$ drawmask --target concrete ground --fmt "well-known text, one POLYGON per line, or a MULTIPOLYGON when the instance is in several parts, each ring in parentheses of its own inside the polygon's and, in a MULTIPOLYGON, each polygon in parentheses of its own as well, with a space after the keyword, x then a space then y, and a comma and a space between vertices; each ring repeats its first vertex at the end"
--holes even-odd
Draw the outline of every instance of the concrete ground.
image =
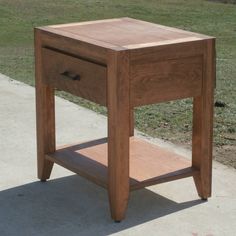
MULTIPOLYGON (((189 178, 154 186, 131 193, 126 219, 119 224, 115 223, 110 219, 107 192, 103 189, 72 173, 56 165, 53 170, 51 179, 45 183, 39 182, 36 177, 35 107, 34 88, 15 81, 0 74, 0 192, 0 236, 46 236, 103 235, 145 235, 149 236, 156 235, 177 235, 206 236, 219 235, 236 236, 236 171, 218 163, 214 162, 213 168, 213 195, 208 202, 203 202, 198 198, 192 178, 189 178)), ((82 141, 106 136, 106 118, 91 111, 80 107, 63 99, 56 98, 57 132, 57 144, 63 144, 78 141, 82 141)), ((189 156, 189 152, 156 139, 150 140, 189 156)))

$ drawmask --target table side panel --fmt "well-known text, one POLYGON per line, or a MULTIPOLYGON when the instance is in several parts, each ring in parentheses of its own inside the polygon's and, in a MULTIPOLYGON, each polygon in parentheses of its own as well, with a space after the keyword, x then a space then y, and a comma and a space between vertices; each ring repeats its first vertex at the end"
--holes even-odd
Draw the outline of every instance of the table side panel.
POLYGON ((196 56, 198 57, 179 58, 181 59, 168 60, 160 62, 144 64, 142 65, 133 66, 131 70, 131 102, 133 106, 136 106, 150 104, 178 99, 182 98, 193 97, 201 94, 202 84, 202 56, 196 56))
POLYGON ((154 46, 146 46, 146 48, 144 44, 141 48, 138 48, 130 49, 130 64, 133 65, 141 65, 145 63, 151 63, 166 60, 183 58, 196 56, 204 54, 205 40, 199 39, 199 40, 179 42, 171 41, 167 44, 154 46))

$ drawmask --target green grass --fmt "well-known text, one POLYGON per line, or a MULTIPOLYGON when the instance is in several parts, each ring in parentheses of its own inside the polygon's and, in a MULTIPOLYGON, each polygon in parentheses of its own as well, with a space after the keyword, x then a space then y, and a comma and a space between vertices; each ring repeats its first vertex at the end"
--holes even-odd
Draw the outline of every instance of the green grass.
MULTIPOLYGON (((236 31, 236 5, 217 3, 213 1, 189 0, 138 0, 129 1, 127 0, 82 0, 78 1, 74 0, 63 0, 59 1, 51 0, 44 1, 28 0, 0 0, 0 72, 5 74, 15 79, 34 85, 33 44, 33 28, 36 26, 110 18, 127 16, 166 25, 211 35, 217 37, 217 87, 215 99, 226 103, 226 108, 215 108, 214 141, 214 146, 219 147, 228 146, 232 147, 235 145, 236 127, 236 31)), ((140 130, 145 132, 153 136, 163 138, 178 143, 190 143, 191 133, 191 112, 192 104, 190 99, 172 102, 156 105, 146 106, 136 109, 136 127, 140 130)), ((106 109, 72 96, 65 93, 59 93, 59 95, 105 115, 106 109)), ((219 158, 222 162, 227 163, 227 158, 219 158)), ((236 161, 234 157, 234 164, 236 161)))

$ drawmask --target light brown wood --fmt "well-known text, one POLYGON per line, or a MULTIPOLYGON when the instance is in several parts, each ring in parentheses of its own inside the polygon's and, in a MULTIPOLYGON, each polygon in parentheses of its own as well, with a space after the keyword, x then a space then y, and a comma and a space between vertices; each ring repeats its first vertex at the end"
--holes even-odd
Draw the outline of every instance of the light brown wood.
POLYGON ((187 177, 193 176, 199 196, 206 200, 211 194, 212 147, 213 105, 213 93, 215 82, 215 45, 212 37, 129 18, 119 18, 103 20, 42 27, 36 29, 36 92, 37 114, 38 168, 39 178, 43 180, 49 178, 53 162, 57 163, 71 170, 108 189, 112 219, 119 221, 124 218, 129 196, 129 191, 143 187, 187 177), (194 97, 193 112, 193 140, 192 163, 181 158, 177 155, 161 149, 151 144, 133 138, 134 124, 134 107, 149 104, 185 98, 194 97), (71 146, 55 150, 55 133, 54 102, 53 89, 57 88, 106 106, 108 110, 108 143, 104 140, 90 142, 71 146), (65 80, 61 73, 68 70, 66 77, 70 76, 73 80, 65 80), (77 74, 81 75, 81 81, 71 81, 78 78, 77 74))
MULTIPOLYGON (((213 37, 206 35, 204 35, 199 33, 187 31, 182 29, 171 27, 166 26, 155 23, 145 21, 132 18, 128 17, 123 17, 125 18, 120 18, 126 21, 132 22, 138 26, 142 25, 146 28, 148 28, 148 26, 152 27, 156 27, 158 29, 162 29, 173 32, 174 33, 181 33, 189 37, 197 37, 203 39, 208 39, 213 37)), ((176 39, 176 36, 174 35, 172 35, 171 39, 176 39)), ((161 34, 160 36, 157 36, 161 38, 160 42, 161 41, 163 41, 163 38, 161 34)), ((165 36, 165 32, 164 30, 164 34, 165 36)), ((158 32, 159 34, 161 33, 159 32, 158 32)), ((149 28, 152 29, 154 28, 149 28)), ((144 30, 145 32, 145 29, 144 30)))
POLYGON ((130 117, 129 84, 129 55, 126 51, 117 52, 111 51, 109 55, 107 89, 108 126, 108 189, 111 213, 112 218, 116 221, 122 220, 125 216, 125 212, 127 207, 129 195, 129 153, 130 117))
POLYGON ((182 58, 151 63, 149 62, 145 62, 141 65, 135 65, 131 67, 131 103, 133 106, 137 106, 150 104, 167 101, 196 96, 201 94, 202 84, 202 55, 197 57, 192 57, 182 58))
POLYGON ((150 46, 130 50, 130 64, 131 66, 136 65, 141 65, 144 63, 153 63, 174 59, 178 59, 197 56, 202 56, 204 52, 204 40, 197 40, 193 41, 185 42, 174 43, 156 46, 150 46))
POLYGON ((50 49, 44 48, 42 49, 43 69, 44 74, 43 78, 43 82, 48 85, 55 88, 69 92, 73 94, 105 106, 106 104, 106 88, 106 82, 107 72, 106 67, 101 65, 97 64, 81 59, 52 50, 50 49), (74 80, 68 76, 63 75, 64 72, 68 72, 70 76, 74 77, 79 76, 79 80, 74 80))
POLYGON ((75 36, 68 33, 64 32, 63 32, 47 27, 39 27, 38 30, 40 30, 42 35, 42 47, 48 47, 56 50, 60 50, 62 52, 68 53, 85 59, 90 60, 96 63, 100 63, 104 65, 106 65, 107 55, 107 48, 99 45, 88 43, 84 38, 84 40, 72 37, 72 36, 75 36))
POLYGON ((106 64, 109 50, 119 51, 133 49, 130 51, 131 55, 131 61, 159 58, 165 59, 173 56, 176 51, 176 56, 187 56, 197 54, 201 54, 202 46, 199 45, 206 39, 211 37, 178 29, 137 20, 129 18, 121 18, 119 19, 111 19, 89 22, 84 22, 54 26, 38 27, 43 36, 42 41, 42 46, 46 45, 50 47, 78 55, 82 57, 94 60, 94 61, 106 64), (155 55, 149 57, 147 54, 151 53, 155 55))
POLYGON ((122 19, 120 18, 114 18, 112 19, 108 19, 96 20, 92 21, 80 22, 68 23, 64 24, 50 25, 50 27, 55 28, 59 28, 71 26, 85 25, 94 24, 108 22, 116 21, 120 21, 122 19))
MULTIPOLYGON (((130 190, 135 190, 155 184, 171 181, 181 178, 198 175, 199 171, 191 167, 191 162, 183 157, 158 146, 147 142, 139 138, 133 137, 130 140, 130 171, 129 178, 130 190)), ((87 142, 59 147, 55 153, 47 155, 47 159, 52 161, 78 174, 103 187, 108 189, 108 161, 107 142, 107 138, 104 138, 87 142)))
POLYGON ((137 44, 125 45, 125 47, 123 48, 128 49, 132 49, 132 50, 136 49, 156 47, 158 46, 159 47, 167 45, 176 45, 182 43, 180 44, 186 43, 188 42, 193 43, 194 41, 199 42, 199 37, 185 37, 187 38, 171 39, 166 39, 161 41, 155 42, 157 41, 146 43, 137 44))
POLYGON ((211 196, 212 168, 212 150, 213 128, 213 113, 214 95, 215 73, 215 41, 216 40, 213 39, 205 41, 205 46, 203 76, 203 85, 202 92, 201 96, 195 97, 193 105, 193 133, 192 156, 192 166, 200 170, 200 174, 194 177, 194 179, 200 198, 206 199, 211 196))
MULTIPOLYGON (((194 33, 176 29, 169 27, 159 25, 133 19, 129 18, 120 18, 120 19, 101 21, 95 21, 92 23, 86 23, 61 26, 57 26, 57 30, 68 33, 72 34, 76 37, 85 37, 91 40, 94 40, 111 45, 115 45, 120 46, 125 48, 128 44, 129 45, 158 42, 175 39, 185 39, 189 37, 194 37, 200 39, 206 38, 206 36, 194 33)), ((50 27, 55 29, 55 26, 50 27)))
POLYGON ((41 40, 41 33, 37 30, 35 30, 35 66, 36 88, 36 108, 37 114, 36 118, 37 124, 37 151, 38 173, 38 178, 44 181, 50 177, 51 171, 53 166, 53 162, 45 159, 45 153, 51 153, 55 152, 55 119, 54 96, 54 90, 48 86, 43 83, 42 66, 41 40))

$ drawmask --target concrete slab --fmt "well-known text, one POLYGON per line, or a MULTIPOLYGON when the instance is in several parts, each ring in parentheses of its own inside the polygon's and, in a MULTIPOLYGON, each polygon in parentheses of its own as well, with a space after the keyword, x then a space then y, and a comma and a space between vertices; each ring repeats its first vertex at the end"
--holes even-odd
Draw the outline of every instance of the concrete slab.
MULTIPOLYGON (((39 182, 36 177, 35 107, 34 88, 15 81, 1 75, 0 80, 0 169, 1 176, 0 181, 0 236, 27 236, 36 235, 40 236, 87 235, 141 235, 183 235, 202 236, 219 235, 236 236, 236 171, 218 163, 214 162, 213 181, 213 196, 207 203, 199 200, 191 178, 154 186, 142 190, 136 191, 131 194, 126 220, 117 225, 110 219, 107 192, 103 189, 72 173, 56 165, 54 167, 51 180, 45 183, 39 182)), ((106 118, 102 116, 60 98, 56 98, 57 131, 57 142, 61 144, 97 138, 106 136, 106 118)), ((159 140, 146 137, 153 142, 157 142, 185 155, 189 158, 189 152, 159 140)))

